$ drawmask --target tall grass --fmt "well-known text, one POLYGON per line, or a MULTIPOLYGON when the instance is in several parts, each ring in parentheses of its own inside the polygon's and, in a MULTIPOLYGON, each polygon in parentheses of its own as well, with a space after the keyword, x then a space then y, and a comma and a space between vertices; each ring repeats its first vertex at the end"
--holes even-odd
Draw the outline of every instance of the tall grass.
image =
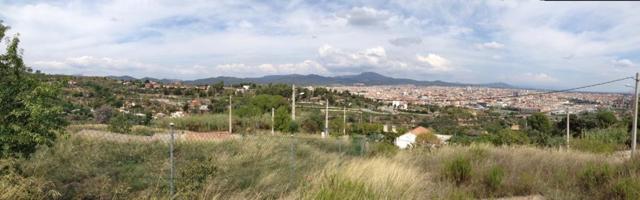
MULTIPOLYGON (((517 196, 540 195, 548 199, 638 199, 640 187, 640 159, 626 160, 612 159, 600 154, 558 151, 525 146, 497 147, 486 145, 464 146, 448 146, 435 150, 415 149, 408 151, 392 151, 381 143, 368 143, 365 153, 349 153, 362 147, 358 142, 352 142, 347 138, 332 138, 322 139, 312 136, 255 136, 212 143, 180 143, 175 147, 177 199, 446 199, 495 198, 517 196)), ((115 143, 70 137, 61 139, 52 147, 41 147, 31 159, 0 159, 0 199, 168 199, 169 156, 167 143, 115 143)))

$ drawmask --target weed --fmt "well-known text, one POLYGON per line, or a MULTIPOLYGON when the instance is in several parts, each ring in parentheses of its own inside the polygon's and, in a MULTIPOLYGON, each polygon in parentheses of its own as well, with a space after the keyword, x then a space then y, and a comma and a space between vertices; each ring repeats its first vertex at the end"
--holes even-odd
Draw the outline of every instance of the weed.
POLYGON ((493 166, 485 176, 483 182, 489 191, 493 192, 500 188, 502 184, 505 174, 503 169, 499 166, 493 166))
POLYGON ((460 156, 458 156, 445 165, 444 174, 449 180, 453 181, 456 185, 460 185, 468 181, 471 177, 471 170, 472 170, 470 161, 464 157, 460 156))

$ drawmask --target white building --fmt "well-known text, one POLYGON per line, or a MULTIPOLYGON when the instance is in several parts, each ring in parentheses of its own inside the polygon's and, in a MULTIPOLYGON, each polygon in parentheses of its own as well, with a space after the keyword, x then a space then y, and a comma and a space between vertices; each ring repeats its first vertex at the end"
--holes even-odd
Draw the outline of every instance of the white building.
MULTIPOLYGON (((417 136, 423 134, 431 133, 432 131, 429 129, 419 126, 412 130, 400 136, 395 139, 394 144, 400 148, 400 149, 404 149, 409 148, 415 145, 417 136)), ((449 135, 446 135, 434 134, 440 141, 441 144, 446 144, 448 140, 453 136, 449 135)))

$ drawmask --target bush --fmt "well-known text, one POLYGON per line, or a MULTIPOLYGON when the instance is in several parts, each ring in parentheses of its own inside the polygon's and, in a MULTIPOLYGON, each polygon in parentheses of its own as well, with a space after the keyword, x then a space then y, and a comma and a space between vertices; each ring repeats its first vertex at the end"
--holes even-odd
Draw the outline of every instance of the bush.
POLYGON ((297 122, 295 121, 290 121, 289 120, 288 125, 285 131, 292 134, 298 132, 299 126, 297 122))
POLYGON ((454 182, 456 185, 460 185, 470 180, 471 176, 471 162, 467 159, 461 156, 458 156, 453 160, 449 162, 445 165, 444 172, 445 177, 450 180, 454 182))
POLYGON ((582 151, 596 153, 611 153, 615 152, 618 147, 618 145, 595 139, 587 138, 582 138, 580 139, 575 139, 572 141, 570 141, 571 148, 582 151))
POLYGON ((613 194, 613 199, 640 199, 640 181, 636 178, 624 178, 622 179, 621 179, 614 185, 612 190, 613 194))
POLYGON ((133 126, 130 119, 127 115, 121 114, 114 117, 112 118, 109 123, 109 131, 115 132, 118 133, 123 133, 127 134, 131 132, 131 127, 133 126))
POLYGON ((502 129, 491 137, 491 142, 495 145, 512 145, 516 144, 521 145, 530 143, 529 142, 529 137, 524 133, 519 131, 515 131, 508 129, 502 129))
POLYGON ((505 176, 504 171, 501 167, 497 166, 493 166, 485 176, 483 181, 485 185, 489 190, 490 191, 496 191, 502 184, 504 176, 505 176))
POLYGON ((612 153, 618 150, 625 148, 625 143, 629 138, 628 134, 624 128, 610 128, 608 129, 598 129, 590 131, 585 134, 583 138, 577 139, 570 141, 570 145, 574 148, 583 151, 591 152, 596 153, 612 153))
POLYGON ((438 145, 441 143, 439 139, 435 134, 429 133, 424 133, 418 135, 415 140, 417 145, 426 145, 431 144, 438 145))
POLYGON ((590 191, 607 185, 614 175, 613 171, 608 164, 602 163, 603 164, 589 163, 586 166, 579 175, 579 183, 585 191, 590 191))
POLYGON ((354 181, 339 177, 336 175, 331 175, 326 183, 322 184, 320 190, 314 195, 313 199, 320 200, 324 200, 343 199, 347 200, 356 199, 377 199, 375 193, 370 189, 363 183, 358 181, 354 181))

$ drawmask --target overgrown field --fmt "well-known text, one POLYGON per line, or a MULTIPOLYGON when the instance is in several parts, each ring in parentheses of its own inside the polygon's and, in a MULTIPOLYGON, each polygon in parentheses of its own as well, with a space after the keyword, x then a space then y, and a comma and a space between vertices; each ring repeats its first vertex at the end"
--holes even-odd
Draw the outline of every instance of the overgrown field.
MULTIPOLYGON (((543 196, 547 199, 640 199, 640 159, 627 159, 615 158, 602 154, 558 151, 525 146, 497 147, 488 145, 450 146, 434 150, 420 149, 399 152, 388 143, 363 142, 346 138, 332 138, 322 139, 311 136, 248 136, 244 138, 214 143, 180 143, 176 145, 176 199, 466 199, 537 195, 543 196)), ((169 199, 169 149, 166 143, 116 143, 67 137, 59 139, 53 147, 41 147, 31 159, 5 159, 0 162, 0 199, 169 199)))

